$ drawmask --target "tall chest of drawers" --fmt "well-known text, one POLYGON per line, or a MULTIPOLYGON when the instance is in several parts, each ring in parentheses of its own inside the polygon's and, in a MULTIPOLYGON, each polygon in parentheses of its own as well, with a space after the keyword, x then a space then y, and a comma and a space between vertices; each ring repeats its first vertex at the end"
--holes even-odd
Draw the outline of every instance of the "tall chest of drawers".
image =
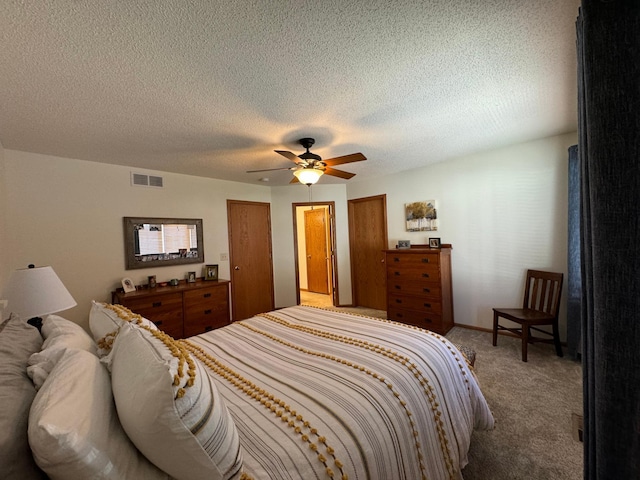
POLYGON ((193 283, 182 282, 176 286, 171 286, 148 288, 128 293, 119 290, 112 293, 112 303, 118 303, 152 321, 162 330, 176 339, 194 336, 230 323, 229 298, 229 280, 219 280, 217 281, 200 281, 193 283))
POLYGON ((443 245, 443 248, 418 248, 386 250, 387 286, 387 315, 389 319, 421 327, 445 335, 454 325, 451 271, 451 247, 443 245))

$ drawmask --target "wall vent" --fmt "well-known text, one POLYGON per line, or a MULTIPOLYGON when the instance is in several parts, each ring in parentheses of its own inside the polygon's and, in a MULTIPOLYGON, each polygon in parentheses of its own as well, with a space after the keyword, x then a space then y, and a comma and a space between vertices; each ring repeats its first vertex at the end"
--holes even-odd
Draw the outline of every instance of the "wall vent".
POLYGON ((163 177, 143 174, 131 172, 131 182, 132 186, 148 186, 152 187, 163 188, 163 177))

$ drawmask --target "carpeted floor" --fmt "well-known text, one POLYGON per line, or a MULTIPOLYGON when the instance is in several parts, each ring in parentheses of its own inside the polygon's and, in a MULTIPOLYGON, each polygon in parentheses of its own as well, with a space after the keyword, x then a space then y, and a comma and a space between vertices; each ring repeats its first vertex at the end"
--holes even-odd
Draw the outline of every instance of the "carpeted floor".
MULTIPOLYGON (((495 429, 488 432, 474 431, 468 459, 470 463, 463 469, 464 480, 579 480, 583 478, 583 444, 573 439, 571 428, 571 414, 582 414, 582 373, 580 364, 570 359, 556 357, 553 346, 541 344, 529 345, 528 363, 520 362, 520 340, 502 335, 498 339, 498 347, 492 347, 491 333, 458 327, 454 327, 446 336, 449 340, 475 349, 477 354, 475 366, 476 375, 496 421, 495 429)), ((356 307, 341 307, 337 310, 350 311, 371 316, 386 318, 386 312, 356 307)), ((306 303, 313 304, 313 299, 306 303)))

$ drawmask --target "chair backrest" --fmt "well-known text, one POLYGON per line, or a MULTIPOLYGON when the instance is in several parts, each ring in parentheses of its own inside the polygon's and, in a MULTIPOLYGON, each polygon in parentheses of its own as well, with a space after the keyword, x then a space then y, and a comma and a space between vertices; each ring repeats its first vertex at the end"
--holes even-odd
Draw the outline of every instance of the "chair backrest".
POLYGON ((562 290, 563 274, 561 273, 548 272, 528 269, 525 290, 523 308, 546 313, 557 318, 560 304, 560 299, 562 290))

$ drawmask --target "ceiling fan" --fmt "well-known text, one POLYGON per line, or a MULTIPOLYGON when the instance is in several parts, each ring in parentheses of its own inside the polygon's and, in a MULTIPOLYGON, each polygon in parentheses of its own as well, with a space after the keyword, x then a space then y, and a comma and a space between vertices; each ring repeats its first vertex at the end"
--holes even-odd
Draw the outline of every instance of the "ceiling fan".
POLYGON ((290 183, 295 183, 299 182, 308 185, 315 184, 322 175, 325 174, 345 179, 351 179, 356 174, 332 168, 333 166, 348 163, 366 160, 366 157, 361 153, 355 153, 343 156, 323 160, 320 156, 309 151, 310 147, 315 143, 315 139, 311 138, 303 138, 298 141, 307 151, 297 156, 289 151, 276 150, 274 151, 294 162, 297 165, 289 167, 246 171, 250 173, 280 170, 289 170, 293 171, 294 177, 290 183))

